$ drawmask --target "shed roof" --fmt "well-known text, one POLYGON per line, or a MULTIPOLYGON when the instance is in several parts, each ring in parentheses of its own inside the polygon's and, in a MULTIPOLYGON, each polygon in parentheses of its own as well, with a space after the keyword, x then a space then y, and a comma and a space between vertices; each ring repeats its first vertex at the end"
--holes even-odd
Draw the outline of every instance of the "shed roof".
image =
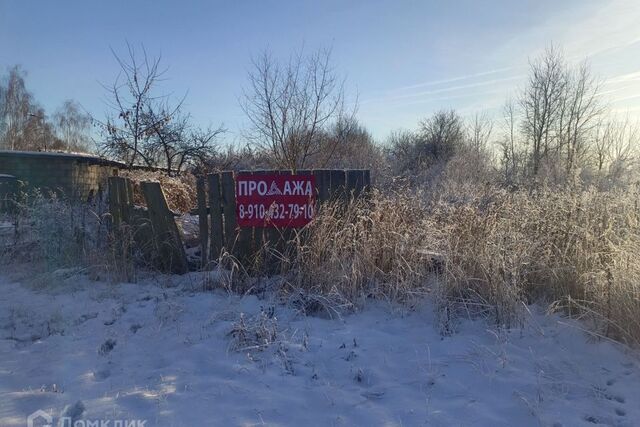
POLYGON ((54 157, 59 158, 66 158, 70 160, 77 160, 86 162, 91 164, 110 165, 121 167, 125 166, 124 164, 119 162, 93 155, 84 153, 51 152, 49 151, 44 152, 40 151, 22 151, 0 150, 0 157, 33 157, 50 158, 54 157))

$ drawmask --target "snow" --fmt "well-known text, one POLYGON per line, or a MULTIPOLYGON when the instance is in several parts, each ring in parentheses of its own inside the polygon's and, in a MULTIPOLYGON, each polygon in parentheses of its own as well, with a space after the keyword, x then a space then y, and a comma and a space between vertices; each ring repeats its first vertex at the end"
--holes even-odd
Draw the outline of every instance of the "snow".
POLYGON ((615 343, 591 338, 581 330, 582 325, 555 315, 546 316, 539 307, 531 306, 525 327, 508 330, 494 328, 482 320, 462 320, 453 336, 440 337, 430 301, 412 309, 372 302, 359 312, 338 319, 304 316, 272 299, 203 290, 204 277, 198 273, 179 277, 151 276, 136 284, 113 284, 90 281, 72 269, 35 280, 0 273, 0 426, 24 426, 28 415, 40 409, 56 418, 69 413, 82 420, 147 419, 146 426, 255 425, 378 425, 390 426, 451 425, 510 426, 640 425, 640 363, 636 354, 615 343), (249 330, 262 334, 258 340, 249 330))

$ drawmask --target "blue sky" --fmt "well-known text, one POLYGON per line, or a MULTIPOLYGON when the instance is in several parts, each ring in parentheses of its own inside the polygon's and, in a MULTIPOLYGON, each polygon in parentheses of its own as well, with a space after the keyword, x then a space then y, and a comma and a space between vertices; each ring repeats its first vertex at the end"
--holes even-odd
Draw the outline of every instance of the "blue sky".
POLYGON ((127 40, 134 45, 144 44, 150 55, 160 55, 169 72, 159 91, 180 96, 188 92, 185 107, 199 124, 225 125, 229 130, 228 141, 236 141, 246 123, 238 103, 252 56, 268 49, 281 59, 303 46, 309 51, 322 47, 332 47, 334 68, 345 77, 349 99, 359 98, 359 119, 380 141, 397 128, 414 128, 420 119, 441 108, 457 108, 464 116, 483 110, 496 115, 506 98, 515 95, 524 82, 529 58, 536 56, 551 42, 562 48, 570 62, 588 58, 594 71, 605 80, 603 89, 613 111, 640 116, 640 0, 570 0, 350 1, 193 1, 26 1, 0 0, 0 71, 19 63, 28 71, 27 85, 50 113, 66 99, 73 98, 99 119, 107 110, 104 91, 99 82, 111 83, 119 71, 109 49, 122 53, 127 40))

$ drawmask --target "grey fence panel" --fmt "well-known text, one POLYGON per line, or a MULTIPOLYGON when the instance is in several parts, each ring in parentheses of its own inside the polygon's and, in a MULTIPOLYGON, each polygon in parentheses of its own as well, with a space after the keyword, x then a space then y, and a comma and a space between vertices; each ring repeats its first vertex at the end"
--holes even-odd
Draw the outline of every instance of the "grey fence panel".
POLYGON ((332 170, 330 176, 330 187, 329 191, 330 195, 330 199, 335 201, 342 200, 346 200, 345 194, 346 176, 346 172, 343 170, 332 170))
POLYGON ((316 185, 316 189, 317 201, 320 203, 328 201, 330 197, 329 196, 331 172, 330 170, 314 170, 313 174, 315 178, 316 185))

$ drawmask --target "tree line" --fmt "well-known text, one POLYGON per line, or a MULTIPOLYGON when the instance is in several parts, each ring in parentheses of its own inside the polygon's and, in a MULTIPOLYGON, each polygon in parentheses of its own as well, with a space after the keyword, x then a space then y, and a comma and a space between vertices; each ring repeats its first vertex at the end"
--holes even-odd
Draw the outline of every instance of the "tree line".
POLYGON ((0 148, 17 150, 42 150, 93 151, 131 166, 138 165, 161 168, 169 174, 178 174, 186 170, 239 169, 267 167, 293 170, 315 168, 370 168, 381 181, 400 176, 414 184, 436 184, 445 178, 454 183, 498 182, 508 186, 548 184, 575 185, 582 182, 617 183, 634 179, 640 130, 631 120, 611 115, 602 93, 602 82, 592 73, 587 61, 571 67, 559 49, 552 46, 530 62, 527 82, 514 98, 507 101, 497 118, 481 112, 465 119, 455 110, 443 109, 420 121, 416 129, 394 131, 383 144, 378 144, 357 118, 357 100, 346 101, 345 82, 333 68, 330 49, 322 49, 312 52, 296 51, 284 62, 265 52, 253 59, 240 100, 248 125, 241 136, 244 143, 224 146, 221 142, 226 130, 222 125, 203 128, 194 124, 184 105, 185 97, 178 99, 160 93, 160 84, 166 72, 159 57, 150 57, 144 49, 137 50, 128 44, 125 55, 113 54, 121 72, 113 83, 104 86, 111 109, 104 118, 91 117, 72 101, 66 101, 50 118, 25 87, 25 72, 18 66, 11 68, 0 85, 0 148))
POLYGON ((26 87, 25 80, 27 72, 17 65, 10 68, 5 76, 0 79, 0 149, 34 151, 42 151, 57 150, 85 152, 89 150, 90 142, 91 117, 74 100, 67 100, 49 116, 44 109, 35 100, 32 94, 26 87))

